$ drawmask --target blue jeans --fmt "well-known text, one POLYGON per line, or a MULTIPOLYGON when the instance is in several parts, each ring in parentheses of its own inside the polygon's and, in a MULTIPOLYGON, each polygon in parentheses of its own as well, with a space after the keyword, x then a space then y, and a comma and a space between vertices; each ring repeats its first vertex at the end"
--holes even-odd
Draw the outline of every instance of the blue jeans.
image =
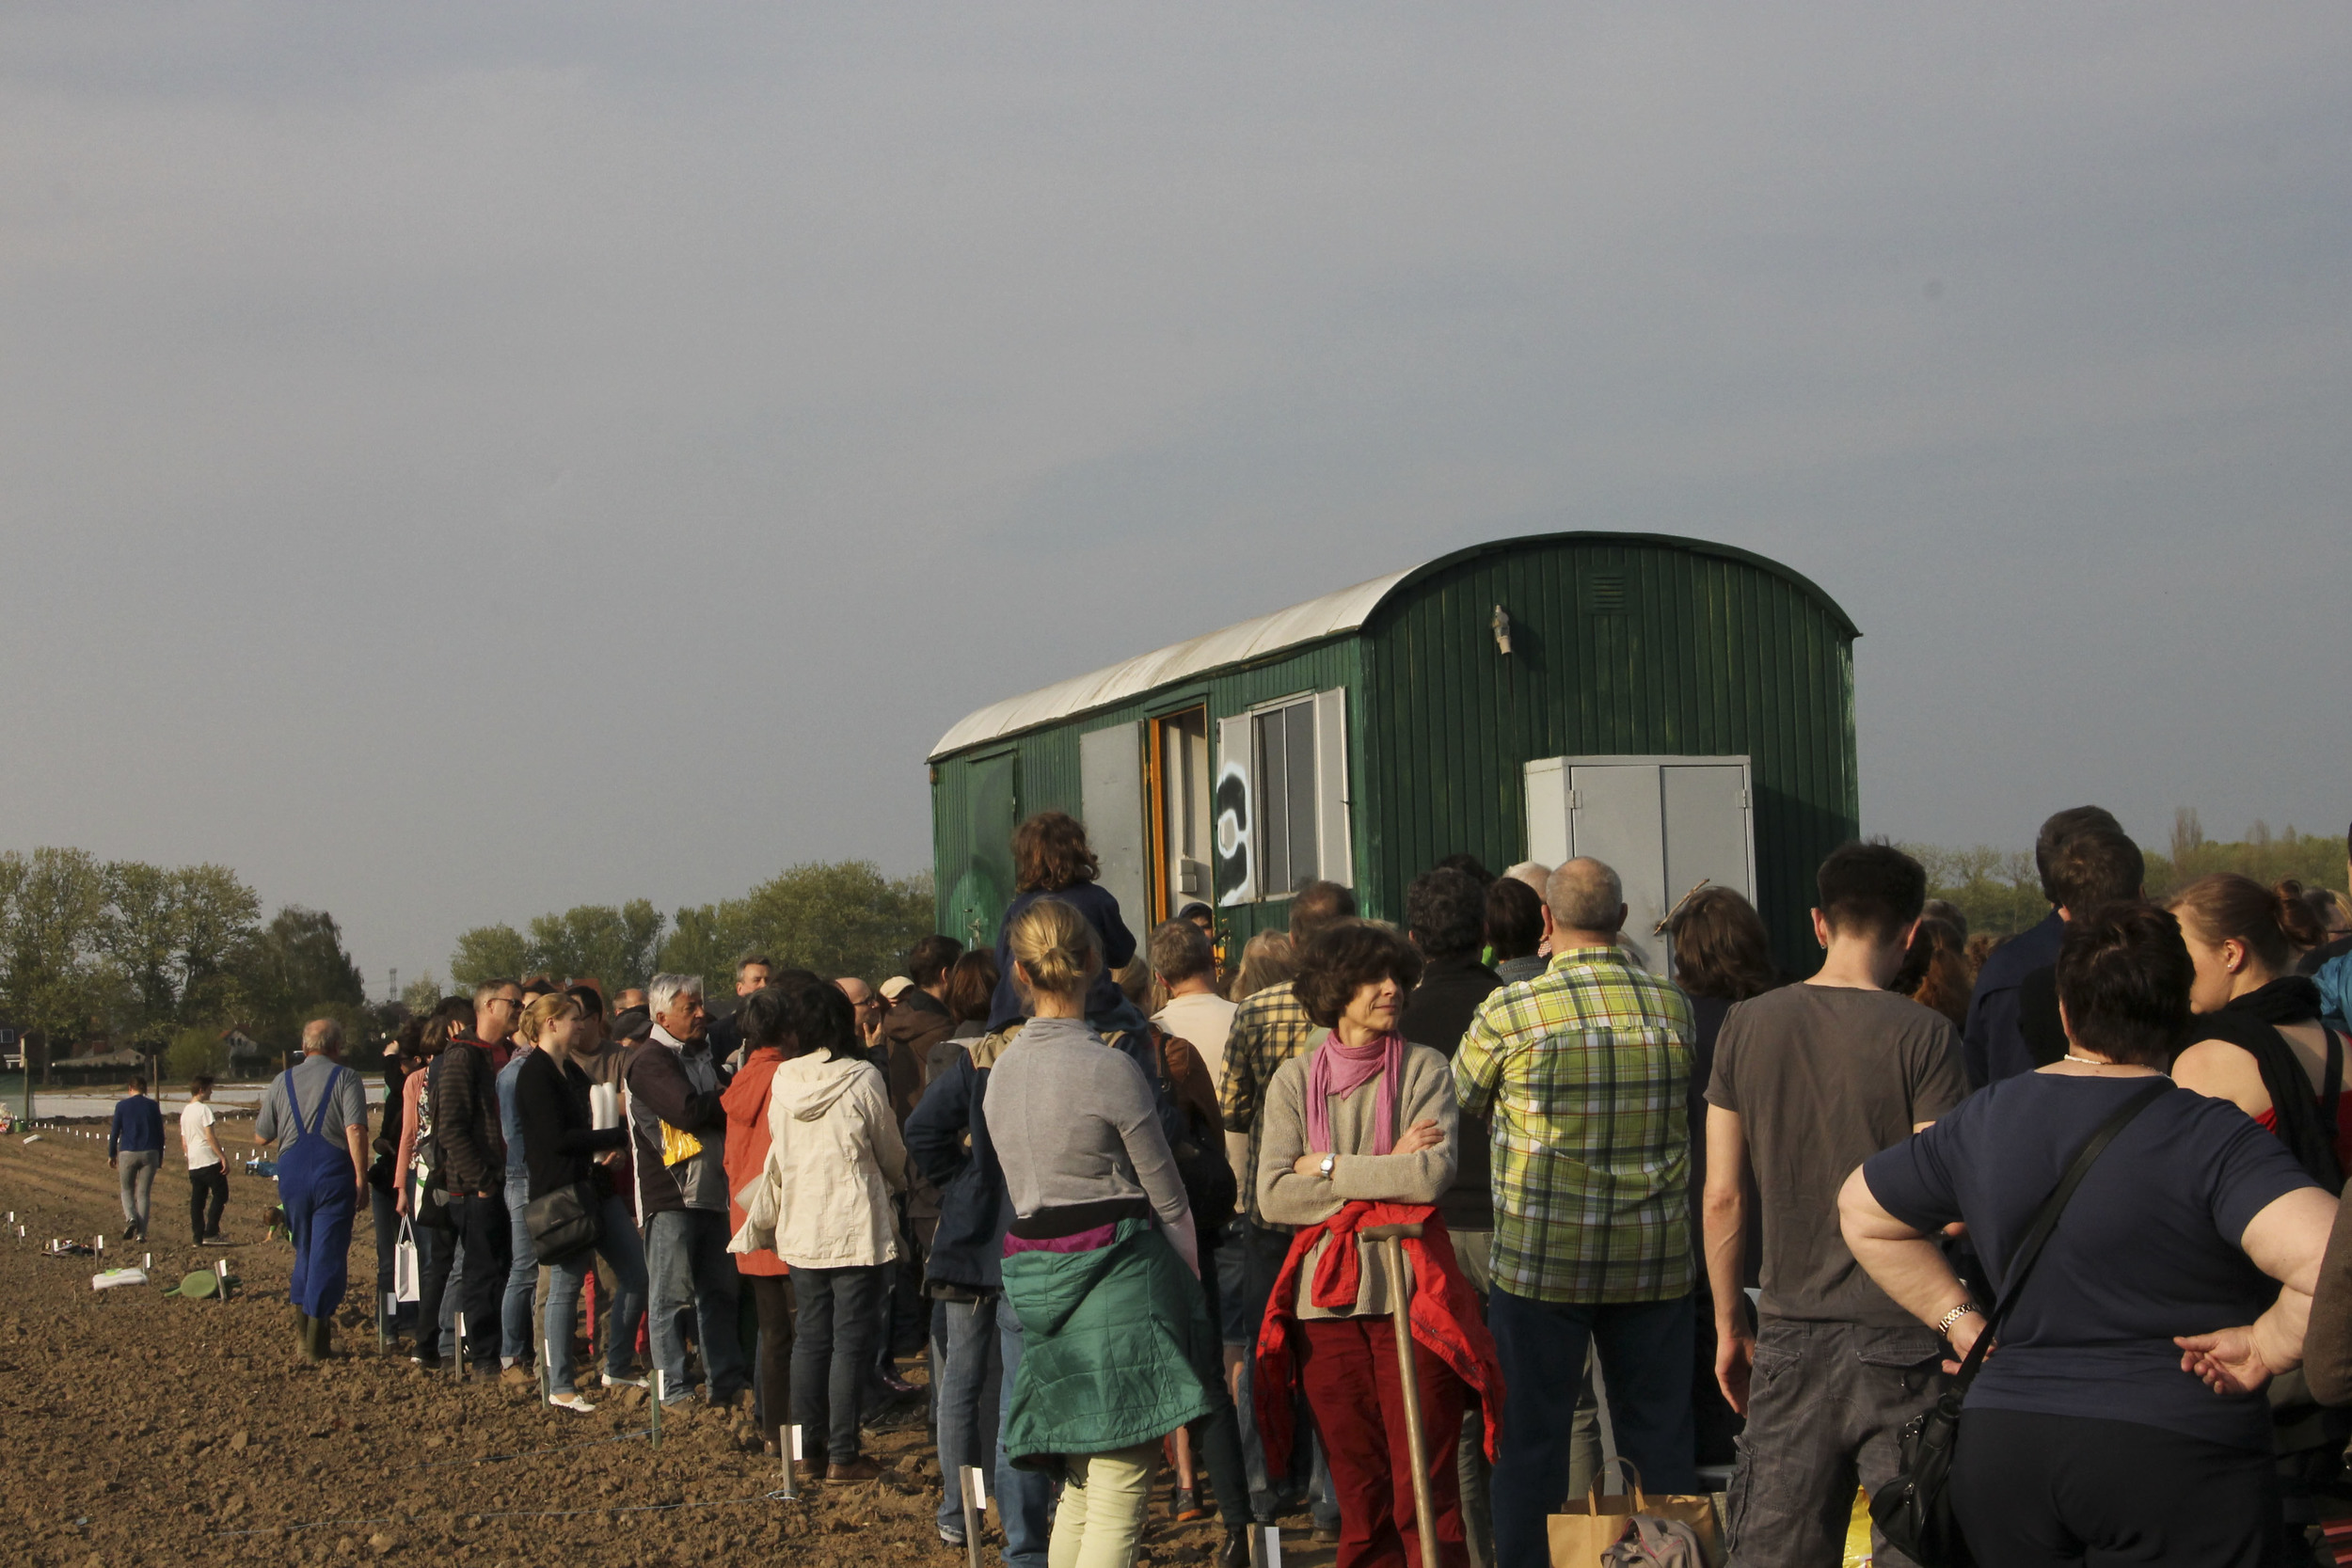
POLYGON ((885 1325, 886 1281, 882 1265, 864 1267, 820 1268, 795 1267, 790 1275, 796 1312, 791 1373, 792 1421, 803 1428, 803 1453, 820 1441, 828 1464, 846 1465, 859 1457, 861 1400, 874 1369, 876 1338, 885 1325))
POLYGON ((627 1377, 633 1364, 635 1333, 646 1311, 647 1277, 644 1255, 628 1204, 617 1196, 608 1196, 600 1212, 602 1234, 597 1243, 549 1265, 549 1287, 543 1318, 542 1348, 553 1344, 553 1386, 556 1393, 575 1392, 570 1338, 581 1289, 596 1256, 603 1256, 616 1281, 603 1330, 605 1373, 614 1377, 627 1377))
POLYGON ((1001 1364, 996 1325, 1001 1298, 993 1297, 977 1301, 944 1301, 937 1304, 946 1321, 945 1347, 937 1402, 937 1449, 945 1486, 937 1516, 940 1529, 961 1538, 964 1533, 961 1469, 971 1465, 993 1477, 995 1467, 994 1421, 985 1419, 991 1373, 1001 1364))
POLYGON ((510 1363, 526 1364, 532 1359, 531 1310, 536 1284, 538 1263, 525 1220, 528 1199, 528 1176, 509 1173, 503 1196, 510 1219, 510 1243, 512 1257, 501 1305, 501 1359, 510 1363))
POLYGON ((1023 1339, 1017 1314, 1001 1301, 996 1317, 1003 1395, 1000 1399, 996 1445, 994 1502, 1004 1535, 1003 1560, 1008 1568, 1046 1568, 1053 1494, 1051 1478, 1041 1471, 1018 1469, 1011 1465, 1004 1446, 1005 1427, 1009 1416, 1011 1388, 1022 1358, 1023 1339))
POLYGON ((1488 1295, 1488 1318, 1506 1389, 1500 1455, 1491 1485, 1495 1551, 1499 1568, 1549 1568, 1546 1516, 1565 1501, 1569 1473, 1570 1434, 1589 1346, 1597 1342, 1619 1452, 1638 1468, 1645 1491, 1686 1495, 1698 1490, 1694 1463, 1695 1432, 1691 1401, 1693 1333, 1692 1296, 1660 1302, 1599 1305, 1554 1304, 1514 1295, 1497 1283, 1488 1295))
POLYGON ((655 1369, 660 1373, 664 1403, 675 1403, 691 1396, 684 1347, 676 1327, 677 1314, 691 1306, 712 1401, 727 1400, 748 1386, 748 1370, 739 1331, 739 1275, 726 1248, 730 1236, 726 1212, 685 1209, 654 1213, 645 1229, 650 1323, 649 1338, 655 1369))

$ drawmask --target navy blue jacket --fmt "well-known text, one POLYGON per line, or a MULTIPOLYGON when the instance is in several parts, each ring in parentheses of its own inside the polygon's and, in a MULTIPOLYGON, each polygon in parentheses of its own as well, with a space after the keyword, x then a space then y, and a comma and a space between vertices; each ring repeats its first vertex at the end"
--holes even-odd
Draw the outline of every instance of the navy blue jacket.
POLYGON ((1086 1000, 1085 1009, 1089 1018, 1116 1013, 1126 1002, 1114 978, 1115 972, 1134 960, 1136 940, 1124 923, 1116 897, 1097 883, 1084 882, 1048 893, 1030 892, 1019 895, 1009 903, 1000 923, 995 955, 1000 974, 986 1028, 992 1035, 1028 1013, 1015 979, 1009 941, 1009 927, 1017 915, 1041 897, 1055 897, 1073 905, 1093 927, 1103 946, 1104 969, 1096 975, 1086 1000))
POLYGON ((113 1113, 108 1138, 108 1156, 111 1161, 119 1154, 163 1149, 165 1133, 163 1118, 156 1101, 143 1094, 135 1094, 119 1101, 113 1113))
POLYGON ((930 1279, 969 1290, 999 1291, 1004 1233, 1013 1211, 982 1112, 989 1071, 975 1066, 970 1049, 964 1049, 930 1085, 906 1123, 903 1141, 917 1170, 938 1190, 940 1212, 926 1269, 930 1279))
POLYGON ((2055 910, 2042 923, 2001 944, 1986 959, 1976 983, 1963 1037, 1964 1066, 1973 1088, 2035 1069, 2036 1060, 2021 1028, 2019 987, 2029 974, 2056 963, 2066 927, 2055 910))

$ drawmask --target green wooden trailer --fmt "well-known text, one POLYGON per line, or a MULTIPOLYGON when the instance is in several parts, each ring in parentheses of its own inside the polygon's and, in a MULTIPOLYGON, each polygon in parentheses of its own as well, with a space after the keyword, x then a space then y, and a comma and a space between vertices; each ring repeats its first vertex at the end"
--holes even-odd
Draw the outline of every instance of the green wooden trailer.
POLYGON ((1798 965, 1811 945, 1807 914, 1818 861, 1859 829, 1851 648, 1858 629, 1824 591, 1786 566, 1733 546, 1662 535, 1568 531, 1488 543, 981 708, 951 727, 930 754, 939 929, 975 943, 990 942, 1013 888, 1009 834, 1026 814, 1058 808, 1084 819, 1109 887, 1138 934, 1195 898, 1213 905, 1231 953, 1257 930, 1285 925, 1292 891, 1314 877, 1352 885, 1366 915, 1399 920, 1409 880, 1449 853, 1470 852, 1490 867, 1597 854, 1626 878, 1629 941, 1653 967, 1666 967, 1653 927, 1686 892, 1705 881, 1736 887, 1758 904, 1784 965, 1798 965))

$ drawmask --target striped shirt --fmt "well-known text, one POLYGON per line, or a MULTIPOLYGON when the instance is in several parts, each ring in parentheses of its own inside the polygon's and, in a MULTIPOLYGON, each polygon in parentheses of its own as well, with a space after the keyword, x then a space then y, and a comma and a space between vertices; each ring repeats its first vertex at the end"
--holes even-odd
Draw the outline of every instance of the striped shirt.
POLYGON ((1493 1282, 1513 1294, 1540 1301, 1586 1305, 1669 1300, 1690 1292, 1696 1283, 1689 1212, 1690 1159, 1687 1092, 1695 1026, 1690 1002, 1674 984, 1629 964, 1614 946, 1572 948, 1555 955, 1545 974, 1495 991, 1482 1006, 1454 1059, 1454 1083, 1463 1117, 1490 1116, 1495 1227, 1492 1247, 1493 1282))
POLYGON ((1292 985, 1286 984, 1257 992, 1243 1001, 1232 1021, 1218 1092, 1219 1109, 1227 1131, 1248 1135, 1248 1169, 1237 1173, 1248 1222, 1262 1227, 1268 1226, 1259 1207, 1256 1174, 1263 1142, 1261 1113, 1275 1072, 1286 1062, 1304 1052, 1327 1031, 1311 1022, 1292 985))

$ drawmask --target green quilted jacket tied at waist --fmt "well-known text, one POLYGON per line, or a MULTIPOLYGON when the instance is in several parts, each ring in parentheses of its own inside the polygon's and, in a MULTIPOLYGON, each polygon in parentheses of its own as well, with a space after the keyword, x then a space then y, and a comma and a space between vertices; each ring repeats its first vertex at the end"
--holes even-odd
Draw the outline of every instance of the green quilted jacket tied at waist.
POLYGON ((1007 1254, 1002 1264, 1003 1289, 1022 1325, 1023 1354, 1011 1391, 1004 1441, 1013 1464, 1027 1469, 1052 1469, 1060 1456, 1104 1453, 1153 1441, 1213 1412, 1223 1402, 1218 1334, 1209 1319, 1201 1287, 1157 1227, 1131 1217, 1107 1227, 1109 1241, 1080 1250, 1059 1250, 1094 1238, 1073 1238, 1007 1254))

